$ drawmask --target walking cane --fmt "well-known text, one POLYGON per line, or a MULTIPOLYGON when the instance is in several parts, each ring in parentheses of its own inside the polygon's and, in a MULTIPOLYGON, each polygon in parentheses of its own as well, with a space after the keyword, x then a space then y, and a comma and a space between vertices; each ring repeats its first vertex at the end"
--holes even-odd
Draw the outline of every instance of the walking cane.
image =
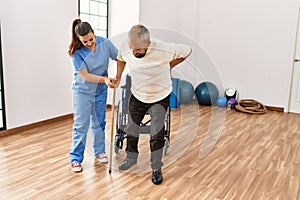
POLYGON ((116 88, 113 88, 113 92, 112 107, 111 106, 112 114, 111 127, 110 142, 110 151, 109 166, 109 173, 111 173, 112 165, 112 155, 113 139, 114 123, 114 114, 115 100, 116 92, 116 88))

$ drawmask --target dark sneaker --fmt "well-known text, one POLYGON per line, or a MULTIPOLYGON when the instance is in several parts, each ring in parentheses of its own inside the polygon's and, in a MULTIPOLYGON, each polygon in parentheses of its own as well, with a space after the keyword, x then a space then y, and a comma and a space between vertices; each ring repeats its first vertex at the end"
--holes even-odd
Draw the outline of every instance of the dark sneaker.
POLYGON ((152 182, 157 185, 159 185, 163 180, 163 176, 161 170, 162 169, 156 169, 152 171, 152 182))
POLYGON ((119 170, 125 170, 129 169, 132 165, 138 163, 136 162, 138 161, 134 160, 125 159, 119 167, 119 170))

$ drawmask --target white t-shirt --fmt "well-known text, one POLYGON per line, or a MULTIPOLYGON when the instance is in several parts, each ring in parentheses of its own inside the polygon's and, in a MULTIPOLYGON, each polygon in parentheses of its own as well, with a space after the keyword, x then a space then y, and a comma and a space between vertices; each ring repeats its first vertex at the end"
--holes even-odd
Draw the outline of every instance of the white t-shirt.
POLYGON ((166 43, 156 39, 151 38, 151 42, 146 54, 143 58, 136 58, 133 54, 129 47, 127 42, 123 43, 119 51, 117 59, 123 62, 126 62, 126 66, 130 69, 128 73, 131 77, 132 84, 131 91, 134 96, 139 100, 145 103, 153 103, 161 100, 168 96, 172 91, 172 84, 171 79, 170 68, 169 63, 173 60, 179 58, 185 58, 189 54, 191 50, 189 46, 181 44, 170 43, 166 43))

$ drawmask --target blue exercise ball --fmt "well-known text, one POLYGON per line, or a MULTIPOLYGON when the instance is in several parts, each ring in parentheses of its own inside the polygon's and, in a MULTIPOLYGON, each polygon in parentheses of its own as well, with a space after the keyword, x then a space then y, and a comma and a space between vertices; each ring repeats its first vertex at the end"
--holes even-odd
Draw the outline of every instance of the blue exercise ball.
POLYGON ((184 80, 180 80, 180 103, 183 104, 188 104, 192 102, 194 95, 194 88, 192 84, 188 81, 184 80))
POLYGON ((219 93, 217 87, 211 82, 202 82, 197 86, 195 90, 195 94, 197 98, 199 104, 204 105, 210 105, 215 104, 217 99, 219 95, 219 93))
POLYGON ((227 98, 224 96, 219 96, 216 101, 216 102, 219 107, 222 107, 226 106, 227 102, 227 98))

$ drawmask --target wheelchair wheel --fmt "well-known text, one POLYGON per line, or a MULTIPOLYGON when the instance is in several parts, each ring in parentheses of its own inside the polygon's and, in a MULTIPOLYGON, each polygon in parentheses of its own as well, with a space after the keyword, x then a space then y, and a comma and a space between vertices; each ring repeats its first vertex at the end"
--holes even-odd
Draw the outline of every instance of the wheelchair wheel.
POLYGON ((167 155, 167 152, 170 145, 170 107, 168 107, 166 115, 164 124, 165 128, 165 143, 163 149, 163 154, 166 155, 167 155))
POLYGON ((120 149, 120 137, 119 133, 120 123, 119 125, 120 121, 120 102, 118 102, 117 111, 116 109, 117 114, 116 121, 116 133, 115 138, 114 149, 115 153, 118 153, 120 149))
POLYGON ((169 139, 167 136, 165 139, 165 143, 163 149, 163 153, 166 157, 170 143, 169 139))
POLYGON ((124 112, 122 112, 122 108, 123 102, 121 101, 123 100, 119 101, 117 109, 116 129, 115 142, 114 144, 115 148, 114 147, 115 153, 118 153, 120 149, 124 148, 123 147, 123 142, 126 137, 126 133, 121 129, 124 128, 124 123, 127 121, 126 116, 124 112))
POLYGON ((120 149, 120 140, 119 135, 117 135, 115 136, 115 140, 114 149, 115 153, 118 153, 120 149))

